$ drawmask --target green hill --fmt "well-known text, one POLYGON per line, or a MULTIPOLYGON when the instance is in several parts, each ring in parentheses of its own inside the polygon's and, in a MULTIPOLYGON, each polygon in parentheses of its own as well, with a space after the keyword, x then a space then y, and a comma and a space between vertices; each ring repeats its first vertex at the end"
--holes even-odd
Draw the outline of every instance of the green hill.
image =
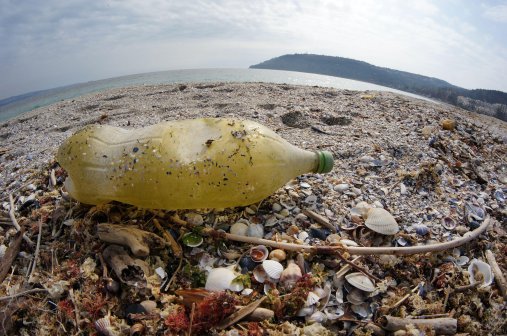
POLYGON ((507 122, 507 93, 501 91, 480 89, 470 90, 453 85, 440 79, 392 69, 380 67, 364 62, 347 58, 310 54, 292 54, 274 58, 252 66, 249 68, 269 69, 295 71, 328 75, 357 80, 376 84, 436 99, 473 111, 494 116, 507 122))

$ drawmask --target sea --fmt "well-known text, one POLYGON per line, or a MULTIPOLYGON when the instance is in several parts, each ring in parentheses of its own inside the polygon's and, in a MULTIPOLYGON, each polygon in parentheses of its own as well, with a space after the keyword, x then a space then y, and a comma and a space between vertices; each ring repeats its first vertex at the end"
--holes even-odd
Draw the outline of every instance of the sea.
POLYGON ((212 69, 201 69, 175 70, 137 74, 81 83, 45 90, 28 93, 0 100, 0 121, 8 120, 31 110, 52 104, 56 102, 113 88, 120 88, 133 86, 163 84, 188 83, 233 82, 259 82, 329 87, 340 89, 367 91, 365 90, 388 91, 426 100, 430 99, 399 90, 364 82, 337 77, 299 72, 261 69, 244 69, 214 68, 212 69))

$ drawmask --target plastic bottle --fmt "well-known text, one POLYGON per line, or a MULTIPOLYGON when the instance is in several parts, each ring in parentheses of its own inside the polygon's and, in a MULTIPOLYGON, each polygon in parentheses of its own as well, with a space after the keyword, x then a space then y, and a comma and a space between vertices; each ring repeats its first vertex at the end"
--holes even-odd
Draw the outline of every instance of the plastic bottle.
POLYGON ((57 160, 69 175, 65 182, 66 189, 73 198, 85 204, 100 204, 114 200, 145 208, 172 209, 221 208, 253 204, 270 195, 287 182, 299 175, 310 172, 322 173, 331 171, 333 164, 332 154, 324 151, 312 152, 295 147, 261 124, 247 120, 206 118, 165 122, 143 128, 130 130, 104 125, 88 126, 67 139, 58 149, 57 160))

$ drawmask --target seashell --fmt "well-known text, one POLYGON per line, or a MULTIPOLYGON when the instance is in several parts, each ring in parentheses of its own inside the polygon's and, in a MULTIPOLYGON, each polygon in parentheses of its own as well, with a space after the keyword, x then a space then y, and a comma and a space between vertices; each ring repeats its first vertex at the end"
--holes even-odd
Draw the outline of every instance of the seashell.
POLYGON ((452 119, 445 119, 441 121, 441 125, 444 130, 448 130, 451 131, 455 129, 456 125, 456 121, 452 119))
POLYGON ((132 325, 129 331, 129 336, 138 336, 143 335, 145 330, 145 326, 141 323, 134 323, 136 324, 132 325))
POLYGON ((315 307, 314 306, 310 306, 306 307, 306 306, 302 308, 296 313, 296 316, 300 317, 304 317, 309 316, 315 311, 315 307))
POLYGON ((280 249, 273 249, 269 255, 269 259, 274 260, 280 262, 285 260, 286 258, 286 253, 284 250, 280 249))
POLYGON ((267 259, 269 252, 267 248, 263 245, 257 245, 259 246, 252 247, 250 250, 250 255, 251 259, 255 262, 261 262, 267 259))
POLYGON ((305 231, 303 231, 299 233, 297 238, 302 241, 305 242, 309 239, 309 234, 305 231))
POLYGON ((307 316, 306 321, 308 323, 323 323, 327 321, 327 315, 324 313, 320 311, 317 311, 315 312, 309 316, 307 316))
POLYGON ((345 310, 340 306, 339 305, 336 309, 330 308, 328 308, 324 309, 324 313, 325 313, 328 320, 335 320, 339 318, 345 314, 345 310))
POLYGON ((494 196, 497 201, 501 203, 505 203, 506 200, 505 195, 501 189, 499 189, 494 192, 494 196))
POLYGON ((198 234, 193 232, 190 232, 183 235, 182 240, 183 244, 190 247, 196 247, 200 246, 203 242, 203 237, 198 234))
POLYGON ((95 328, 99 334, 106 336, 116 336, 117 334, 113 329, 112 325, 111 327, 110 316, 108 315, 95 321, 94 324, 95 328))
POLYGON ((469 258, 467 256, 463 255, 464 256, 459 256, 456 260, 456 264, 460 266, 464 266, 465 265, 469 262, 469 258))
POLYGON ((347 301, 354 305, 358 305, 363 303, 367 300, 366 296, 363 291, 360 290, 356 288, 352 288, 350 292, 348 293, 346 297, 347 301))
POLYGON ((282 210, 282 206, 278 203, 273 203, 272 205, 272 209, 274 212, 278 212, 282 210))
POLYGON ((408 243, 408 242, 405 238, 401 237, 398 237, 396 240, 396 242, 398 246, 402 246, 402 247, 407 245, 408 243))
POLYGON ((203 224, 204 222, 202 215, 195 213, 189 213, 185 215, 186 221, 190 224, 198 226, 203 224))
POLYGON ((258 307, 250 314, 245 317, 245 321, 260 322, 266 320, 272 320, 274 317, 274 311, 269 309, 265 308, 258 307))
POLYGON ((477 259, 473 259, 470 264, 468 268, 470 283, 474 284, 477 282, 482 282, 481 288, 486 287, 492 284, 494 277, 490 265, 484 262, 477 259))
POLYGON ((242 253, 238 252, 240 251, 232 250, 227 250, 225 251, 218 251, 219 254, 224 257, 228 260, 235 260, 242 256, 242 253))
POLYGON ((137 323, 130 327, 129 334, 129 336, 139 336, 144 334, 144 328, 145 330, 144 324, 140 323, 137 323))
POLYGON ((246 232, 246 236, 252 237, 263 238, 264 234, 264 228, 262 224, 249 224, 246 232))
POLYGON ((310 237, 322 240, 323 241, 327 240, 326 239, 331 233, 329 229, 322 228, 318 228, 312 227, 309 233, 310 237))
POLYGON ((222 268, 215 268, 210 271, 206 280, 205 289, 211 291, 221 291, 225 290, 230 289, 232 281, 236 278, 236 274, 232 270, 228 268, 220 267, 222 268))
POLYGON ((140 304, 148 314, 153 312, 157 307, 157 303, 155 301, 151 300, 145 300, 141 302, 140 303, 140 304))
POLYGON ((372 292, 375 290, 375 286, 371 280, 366 276, 363 274, 359 272, 355 272, 346 275, 345 278, 348 282, 351 285, 363 291, 368 292, 372 292))
POLYGON ((242 273, 247 273, 245 272, 252 271, 258 264, 253 261, 249 256, 243 256, 239 261, 239 266, 241 267, 242 271, 242 273))
POLYGON ((456 221, 450 217, 446 217, 448 216, 442 218, 441 223, 444 228, 448 230, 452 230, 452 229, 456 228, 456 221))
POLYGON ((247 235, 248 225, 242 222, 237 222, 231 226, 230 229, 230 233, 233 234, 241 236, 245 236, 247 235))
POLYGON ((312 291, 311 290, 308 294, 305 302, 305 306, 308 307, 315 305, 320 299, 319 295, 315 293, 312 291))
POLYGON ((289 260, 288 263, 287 268, 285 268, 282 272, 280 277, 280 281, 285 288, 289 290, 293 288, 297 281, 302 277, 302 273, 300 267, 293 261, 295 260, 289 260))
POLYGON ((483 208, 479 206, 475 206, 475 205, 469 203, 465 203, 465 211, 466 217, 469 223, 473 222, 474 221, 483 221, 485 217, 485 212, 483 208))
POLYGON ((361 303, 363 304, 355 305, 351 305, 351 309, 354 313, 363 318, 366 318, 370 313, 371 312, 369 307, 367 303, 361 303))
POLYGON ((368 228, 378 233, 386 235, 393 235, 399 231, 399 226, 395 219, 389 212, 384 209, 380 208, 371 208, 367 213, 365 224, 368 228))
POLYGON ((341 239, 340 242, 345 245, 348 246, 359 246, 355 241, 348 239, 341 239))
POLYGON ((246 288, 242 290, 241 293, 242 295, 247 296, 248 296, 254 292, 254 290, 250 288, 246 288))
POLYGON ((264 283, 267 280, 268 276, 263 267, 261 266, 263 265, 258 265, 258 266, 254 268, 252 273, 255 280, 260 283, 264 283))
POLYGON ((339 192, 343 192, 349 189, 350 187, 350 185, 345 183, 340 183, 342 184, 335 185, 333 188, 334 190, 339 192))
POLYGON ((237 292, 241 292, 244 288, 244 286, 242 282, 243 281, 233 280, 230 285, 229 288, 231 291, 237 292))
POLYGON ((415 229, 416 234, 423 236, 429 233, 429 229, 426 225, 422 224, 417 224, 412 227, 415 229))
POLYGON ((282 273, 284 269, 282 263, 281 265, 278 261, 272 260, 265 260, 262 262, 262 266, 267 275, 271 278, 276 280, 280 278, 282 273))

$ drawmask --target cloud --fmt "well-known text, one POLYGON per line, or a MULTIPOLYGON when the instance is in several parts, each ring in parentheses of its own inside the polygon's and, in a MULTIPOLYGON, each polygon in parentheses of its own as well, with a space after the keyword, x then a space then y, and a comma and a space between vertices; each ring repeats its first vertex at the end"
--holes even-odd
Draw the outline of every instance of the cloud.
POLYGON ((285 53, 306 52, 354 58, 382 66, 438 77, 458 85, 469 87, 480 86, 507 90, 506 84, 494 78, 507 70, 505 40, 484 32, 483 27, 454 10, 460 3, 446 7, 436 0, 363 0, 359 1, 329 0, 299 1, 260 0, 256 1, 226 0, 209 1, 121 0, 90 1, 84 0, 48 0, 43 3, 33 0, 22 1, 0 0, 0 39, 2 43, 0 50, 0 97, 25 91, 139 72, 184 68, 221 67, 245 67, 285 53))
POLYGON ((484 5, 483 10, 483 16, 488 19, 497 22, 507 23, 507 4, 501 4, 497 5, 484 5))

